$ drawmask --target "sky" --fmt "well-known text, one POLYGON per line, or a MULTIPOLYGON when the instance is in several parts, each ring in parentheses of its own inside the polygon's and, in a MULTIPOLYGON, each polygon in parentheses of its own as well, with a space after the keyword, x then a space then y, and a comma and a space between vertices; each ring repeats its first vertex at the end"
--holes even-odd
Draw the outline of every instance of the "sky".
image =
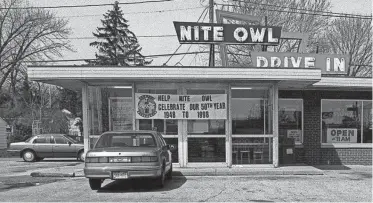
MULTIPOLYGON (((200 0, 175 0, 170 2, 127 5, 120 5, 125 17, 128 21, 129 27, 137 36, 172 35, 176 34, 172 21, 177 21, 196 22, 207 5, 206 3, 200 3, 200 0), (156 12, 163 10, 173 10, 175 11, 156 12)), ((58 17, 63 17, 69 20, 69 26, 72 31, 70 38, 71 43, 75 52, 65 52, 63 58, 57 59, 90 59, 95 58, 95 53, 97 49, 88 45, 96 39, 73 39, 84 37, 93 37, 92 32, 94 32, 98 26, 101 26, 102 15, 112 8, 112 6, 102 6, 100 7, 68 8, 52 9, 58 17)), ((151 37, 137 37, 142 48, 142 55, 169 54, 173 53, 180 45, 175 35, 170 37, 157 38, 151 37)), ((332 6, 331 11, 341 13, 368 15, 372 15, 372 0, 330 0, 332 6)), ((73 5, 98 4, 114 3, 115 0, 67 0, 63 1, 59 0, 29 0, 32 6, 50 6, 73 5)), ((176 64, 186 66, 191 65, 195 65, 195 55, 189 55, 182 59, 183 55, 179 56, 173 56, 167 65, 171 66, 176 64)), ((198 51, 197 45, 192 45, 190 50, 190 45, 182 45, 178 51, 180 53, 191 51, 198 51)), ((158 66, 164 64, 170 57, 158 57, 153 59, 152 65, 158 66)), ((78 65, 82 62, 65 62, 63 63, 56 63, 53 65, 78 65)), ((117 0, 121 3, 130 2, 147 1, 149 0, 117 0)), ((216 3, 228 0, 215 0, 216 3)), ((208 22, 208 14, 204 21, 208 22)))

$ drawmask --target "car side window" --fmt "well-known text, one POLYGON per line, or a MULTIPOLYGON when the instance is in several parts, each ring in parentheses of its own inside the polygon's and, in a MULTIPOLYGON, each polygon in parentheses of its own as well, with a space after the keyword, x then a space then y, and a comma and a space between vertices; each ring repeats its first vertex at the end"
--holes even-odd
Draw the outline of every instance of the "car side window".
POLYGON ((38 138, 34 139, 33 143, 36 144, 47 144, 48 143, 49 145, 50 141, 50 137, 36 137, 38 138))
POLYGON ((57 137, 54 137, 55 143, 58 144, 68 144, 68 140, 63 137, 59 136, 55 136, 57 137))

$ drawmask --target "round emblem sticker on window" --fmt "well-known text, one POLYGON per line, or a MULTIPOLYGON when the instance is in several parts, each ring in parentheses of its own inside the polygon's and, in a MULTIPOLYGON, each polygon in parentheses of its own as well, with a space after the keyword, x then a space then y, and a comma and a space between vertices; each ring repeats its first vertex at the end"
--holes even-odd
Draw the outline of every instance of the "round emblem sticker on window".
POLYGON ((138 108, 137 113, 141 116, 145 118, 149 118, 154 116, 157 113, 156 108, 155 98, 149 95, 143 95, 139 97, 138 108))

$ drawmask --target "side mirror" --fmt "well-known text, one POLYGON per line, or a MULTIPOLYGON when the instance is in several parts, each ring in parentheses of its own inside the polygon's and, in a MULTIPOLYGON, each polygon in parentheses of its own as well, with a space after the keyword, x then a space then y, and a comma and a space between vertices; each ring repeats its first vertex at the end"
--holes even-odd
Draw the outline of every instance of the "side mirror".
POLYGON ((69 146, 71 146, 72 142, 70 141, 68 142, 69 146))

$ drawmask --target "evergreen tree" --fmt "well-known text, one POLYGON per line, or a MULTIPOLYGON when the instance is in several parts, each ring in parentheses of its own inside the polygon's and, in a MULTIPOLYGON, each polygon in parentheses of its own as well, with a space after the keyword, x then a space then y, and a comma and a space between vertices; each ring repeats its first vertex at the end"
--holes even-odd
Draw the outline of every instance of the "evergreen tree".
POLYGON ((103 65, 126 66, 142 66, 147 65, 151 63, 151 61, 147 61, 144 56, 140 53, 141 49, 135 34, 128 29, 129 25, 127 24, 128 22, 123 16, 123 14, 119 6, 117 0, 114 5, 113 10, 109 10, 104 16, 104 20, 101 20, 102 24, 102 27, 98 27, 96 31, 98 33, 92 33, 99 40, 91 43, 89 45, 98 48, 99 54, 96 53, 96 60, 86 61, 91 65, 103 65))

